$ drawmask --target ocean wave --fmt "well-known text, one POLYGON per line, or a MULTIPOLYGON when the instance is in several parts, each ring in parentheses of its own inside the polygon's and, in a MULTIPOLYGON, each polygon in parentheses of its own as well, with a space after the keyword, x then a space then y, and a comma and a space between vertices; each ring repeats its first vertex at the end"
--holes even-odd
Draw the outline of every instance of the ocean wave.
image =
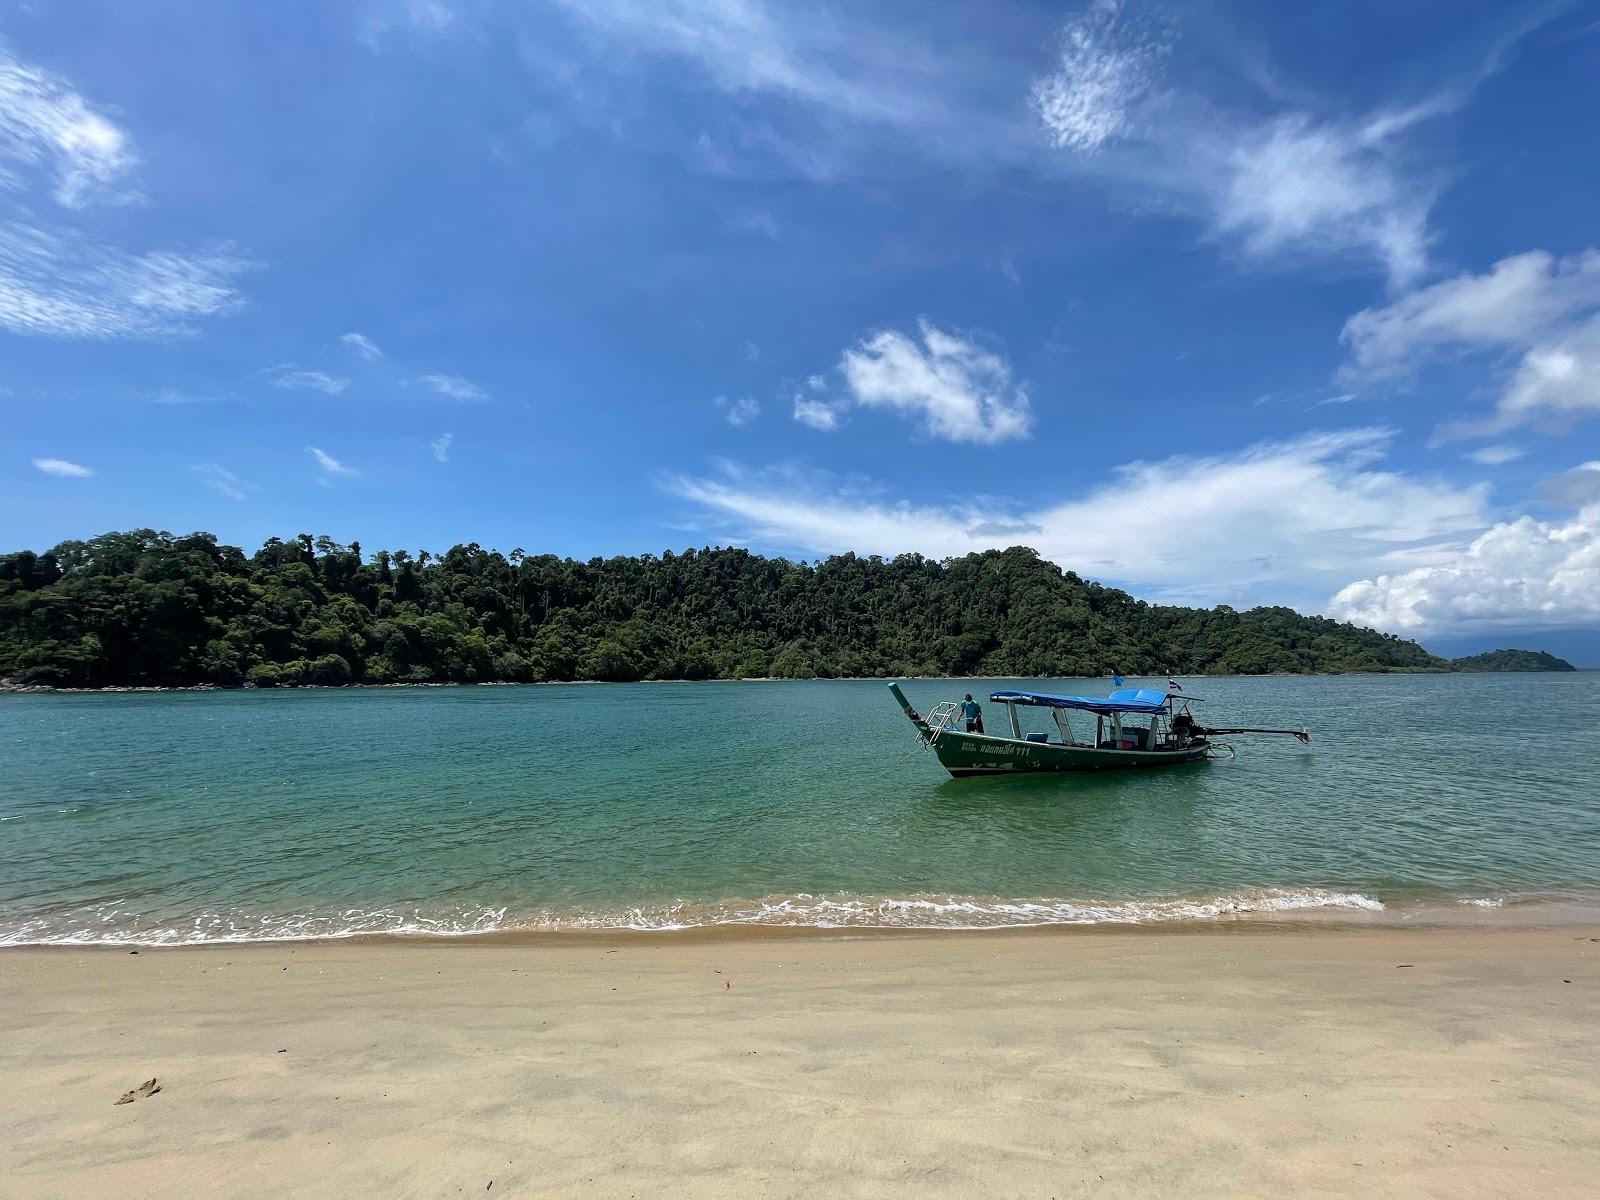
POLYGON ((706 903, 678 902, 650 907, 549 911, 512 916, 507 908, 470 909, 452 914, 352 909, 337 912, 266 915, 204 913, 171 922, 113 908, 65 916, 0 922, 0 946, 51 945, 172 946, 330 940, 377 936, 452 938, 504 933, 669 932, 738 926, 788 928, 886 930, 989 930, 1057 925, 1134 925, 1218 921, 1322 910, 1385 911, 1381 901, 1360 893, 1304 889, 1282 889, 1211 897, 1114 901, 936 896, 880 897, 799 895, 706 903))

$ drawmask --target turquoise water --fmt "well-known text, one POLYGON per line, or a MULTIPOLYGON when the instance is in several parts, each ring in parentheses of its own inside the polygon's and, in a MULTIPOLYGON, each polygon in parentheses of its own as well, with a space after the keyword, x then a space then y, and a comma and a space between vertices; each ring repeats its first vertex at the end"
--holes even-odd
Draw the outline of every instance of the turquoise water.
MULTIPOLYGON (((990 925, 1211 918, 1304 909, 1359 915, 1593 901, 1600 892, 1600 674, 1205 679, 1187 684, 1211 724, 1307 725, 1315 739, 1237 738, 1237 758, 1149 773, 949 780, 878 681, 0 696, 0 943, 238 939, 410 931, 447 934, 498 929, 665 928, 734 922, 827 925, 990 925)), ((922 710, 978 684, 917 681, 905 690, 922 710)), ((1109 681, 1033 681, 1019 686, 1104 693, 1109 681)))

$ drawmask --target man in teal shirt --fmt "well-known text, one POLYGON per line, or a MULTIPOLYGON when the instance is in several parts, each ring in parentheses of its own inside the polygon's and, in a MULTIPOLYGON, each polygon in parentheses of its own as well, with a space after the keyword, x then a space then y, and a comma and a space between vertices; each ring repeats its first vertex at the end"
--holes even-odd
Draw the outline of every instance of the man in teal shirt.
POLYGON ((984 730, 981 707, 974 699, 971 693, 967 693, 959 708, 966 720, 966 731, 982 734, 984 730))

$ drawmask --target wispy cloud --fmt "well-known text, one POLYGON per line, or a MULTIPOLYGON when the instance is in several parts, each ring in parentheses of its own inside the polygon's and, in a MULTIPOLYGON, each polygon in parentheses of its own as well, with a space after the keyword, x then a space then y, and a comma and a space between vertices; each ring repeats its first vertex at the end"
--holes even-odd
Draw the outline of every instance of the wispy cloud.
POLYGON ((722 410, 728 423, 735 427, 745 426, 758 417, 760 412, 760 404, 753 397, 743 396, 730 399, 723 396, 713 398, 713 405, 722 410))
POLYGON ((1507 350, 1521 355, 1502 381, 1495 412, 1483 418, 1453 421, 1439 428, 1438 439, 1495 435, 1523 425, 1562 430, 1575 422, 1600 415, 1600 251, 1591 249, 1560 260, 1542 250, 1507 257, 1481 275, 1466 274, 1410 292, 1386 307, 1364 310, 1348 320, 1341 338, 1352 350, 1344 377, 1358 381, 1406 380, 1428 362, 1447 355, 1476 357, 1492 366, 1507 350))
POLYGON ((340 341, 357 353, 364 359, 370 361, 383 357, 383 352, 371 339, 358 332, 351 332, 342 335, 340 341))
POLYGON ((18 169, 43 169, 52 173, 54 200, 69 208, 83 207, 91 198, 130 199, 129 193, 114 191, 112 186, 135 166, 138 161, 126 132, 93 107, 65 81, 43 69, 16 59, 0 42, 0 186, 19 187, 18 169))
POLYGON ((194 471, 204 485, 233 500, 242 502, 248 499, 248 491, 253 485, 247 484, 229 470, 217 464, 204 464, 194 467, 194 471))
POLYGON ((283 363, 268 369, 269 378, 274 386, 288 390, 313 390, 329 395, 339 395, 347 389, 350 383, 348 378, 333 376, 322 371, 302 369, 291 363, 283 363))
POLYGON ((1134 586, 1164 599, 1213 603, 1223 596, 1245 600, 1314 603, 1354 576, 1453 553, 1487 525, 1487 484, 1464 487, 1378 468, 1393 436, 1387 429, 1356 429, 1252 446, 1235 454, 1135 462, 1119 468, 1113 481, 1076 498, 1033 509, 996 500, 960 505, 922 505, 889 501, 870 488, 833 486, 791 470, 750 471, 730 464, 718 477, 672 477, 667 488, 695 505, 714 527, 742 540, 817 553, 856 552, 890 555, 912 550, 940 558, 1024 541, 1064 567, 1134 586), (1168 510, 1181 504, 1183 520, 1144 524, 1137 538, 1127 536, 1127 514, 1168 510))
POLYGON ((193 333, 198 319, 233 315, 246 305, 235 285, 236 278, 258 265, 227 249, 204 251, 161 251, 131 255, 66 228, 54 231, 14 221, 0 224, 0 327, 16 334, 68 338, 99 339, 172 336, 193 333))
POLYGON ((1164 87, 1163 71, 1177 35, 1171 25, 1128 15, 1116 0, 1100 0, 1065 24, 1057 67, 1035 83, 1031 97, 1043 131, 1053 145, 1075 156, 1084 172, 1202 220, 1212 236, 1259 260, 1288 260, 1306 254, 1364 257, 1379 262, 1396 285, 1415 279, 1426 266, 1434 183, 1410 172, 1404 151, 1406 135, 1419 123, 1449 110, 1456 101, 1442 96, 1421 104, 1379 110, 1362 118, 1346 119, 1288 110, 1263 115, 1219 110, 1207 97, 1164 87))
POLYGON ((1527 453, 1527 448, 1511 445, 1489 445, 1474 450, 1466 454, 1465 458, 1480 465, 1489 466, 1500 466, 1524 457, 1527 453))
POLYGON ((797 392, 793 401, 793 416, 796 421, 822 432, 830 432, 838 428, 843 403, 830 398, 797 392))
POLYGON ((90 468, 67 460, 56 458, 34 458, 31 463, 41 472, 58 477, 85 478, 92 476, 95 472, 90 468))
POLYGON ((447 432, 429 443, 434 456, 438 462, 443 463, 449 461, 449 453, 454 440, 454 434, 447 432))
POLYGON ((491 399, 490 395, 475 383, 462 377, 448 374, 429 374, 421 377, 415 381, 452 400, 463 402, 484 402, 491 399))
POLYGON ((759 360, 761 356, 761 349, 756 343, 746 338, 743 344, 743 356, 747 362, 754 362, 759 360))
MULTIPOLYGON (((930 435, 949 441, 989 444, 1028 436, 1032 415, 1026 391, 1014 383, 1006 360, 969 340, 946 332, 924 320, 919 322, 920 339, 894 330, 880 330, 845 352, 839 367, 852 400, 860 406, 891 409, 917 419, 930 435)), ((796 417, 803 420, 804 403, 797 398, 796 417)))
POLYGON ((326 476, 354 476, 360 474, 357 470, 330 455, 320 448, 308 445, 306 449, 326 476))

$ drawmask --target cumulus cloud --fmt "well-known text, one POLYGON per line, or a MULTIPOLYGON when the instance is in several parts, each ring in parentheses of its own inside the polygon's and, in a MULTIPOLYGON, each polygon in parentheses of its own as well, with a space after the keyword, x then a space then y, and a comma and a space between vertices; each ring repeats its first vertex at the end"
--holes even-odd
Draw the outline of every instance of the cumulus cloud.
POLYGON ((841 405, 829 399, 798 392, 794 395, 793 408, 793 416, 796 421, 822 432, 830 432, 837 429, 840 417, 841 405))
POLYGON ((735 427, 745 426, 759 416, 760 404, 751 397, 743 396, 732 399, 722 396, 713 398, 713 405, 723 411, 725 418, 729 424, 735 427))
POLYGON ((52 175, 54 200, 69 208, 83 207, 92 197, 128 198, 111 187, 138 163, 128 135, 103 114, 94 110, 68 83, 43 69, 17 60, 0 43, 0 186, 21 187, 20 170, 46 170, 52 175))
POLYGON ((459 376, 435 373, 421 377, 415 381, 449 399, 461 402, 485 402, 491 398, 488 393, 471 381, 459 376))
POLYGON ((1483 275, 1465 274, 1409 293, 1386 307, 1365 310, 1348 320, 1341 338, 1352 350, 1347 377, 1375 380, 1406 378, 1425 362, 1449 351, 1464 355, 1519 355, 1501 384, 1495 412, 1480 419, 1452 422, 1439 430, 1440 438, 1490 435, 1526 425, 1559 430, 1600 412, 1600 252, 1592 249, 1561 259, 1541 250, 1504 258, 1483 275))
POLYGON ((1034 85, 1031 98, 1044 134, 1053 145, 1091 163, 1094 173, 1172 210, 1200 218, 1213 236, 1257 258, 1288 259, 1308 253, 1374 259, 1398 285, 1417 277, 1426 265, 1433 186, 1408 172, 1402 142, 1413 125, 1450 108, 1444 99, 1403 109, 1382 109, 1360 120, 1337 119, 1306 112, 1244 113, 1219 110, 1204 96, 1159 87, 1175 35, 1172 27, 1129 17, 1115 0, 1100 0, 1065 24, 1058 64, 1034 85))
POLYGON ((229 316, 243 309, 245 301, 234 285, 237 277, 258 265, 225 248, 207 251, 159 251, 130 255, 75 231, 51 230, 18 222, 0 223, 0 327, 17 334, 69 338, 100 339, 183 335, 194 332, 198 318, 229 316))
MULTIPOLYGON (((1032 414, 1025 389, 1013 383, 1010 367, 1002 358, 967 339, 952 335, 924 320, 919 322, 920 340, 895 330, 880 330, 845 352, 839 367, 853 403, 867 407, 888 408, 917 419, 930 435, 949 441, 989 444, 1028 436, 1032 414)), ((816 425, 817 405, 796 400, 796 417, 816 425)))
POLYGON ((70 461, 57 458, 36 458, 31 461, 36 469, 46 474, 62 477, 77 478, 87 478, 94 474, 92 469, 70 461))
POLYGON ((447 462, 449 458, 449 452, 454 440, 454 434, 446 432, 429 444, 437 461, 441 463, 447 462))
POLYGON ((1354 582, 1341 589, 1331 600, 1332 615, 1386 630, 1415 634, 1480 627, 1541 625, 1560 627, 1600 623, 1600 504, 1588 504, 1567 521, 1542 522, 1527 515, 1495 525, 1447 561, 1354 582))
POLYGON ((341 335, 340 341, 363 358, 369 361, 383 357, 383 352, 371 339, 358 332, 352 332, 341 335))
POLYGON ((918 505, 887 500, 870 488, 829 486, 790 470, 752 471, 734 466, 713 477, 674 477, 666 485, 733 537, 818 553, 854 551, 890 555, 912 550, 940 558, 1024 541, 1058 564, 1172 601, 1214 603, 1219 597, 1316 603, 1353 575, 1450 555, 1487 525, 1487 485, 1464 487, 1377 468, 1393 434, 1383 429, 1356 429, 1259 444, 1232 455, 1175 458, 1124 465, 1112 481, 1080 497, 1029 510, 998 500, 962 505, 918 505))
POLYGON ((312 457, 324 474, 325 478, 329 476, 352 476, 360 474, 357 470, 330 455, 320 448, 308 445, 305 450, 312 457))
POLYGON ((337 377, 321 371, 296 368, 294 363, 284 363, 269 369, 269 375, 274 386, 288 390, 310 390, 319 391, 327 395, 339 395, 347 389, 350 382, 349 378, 337 377))

